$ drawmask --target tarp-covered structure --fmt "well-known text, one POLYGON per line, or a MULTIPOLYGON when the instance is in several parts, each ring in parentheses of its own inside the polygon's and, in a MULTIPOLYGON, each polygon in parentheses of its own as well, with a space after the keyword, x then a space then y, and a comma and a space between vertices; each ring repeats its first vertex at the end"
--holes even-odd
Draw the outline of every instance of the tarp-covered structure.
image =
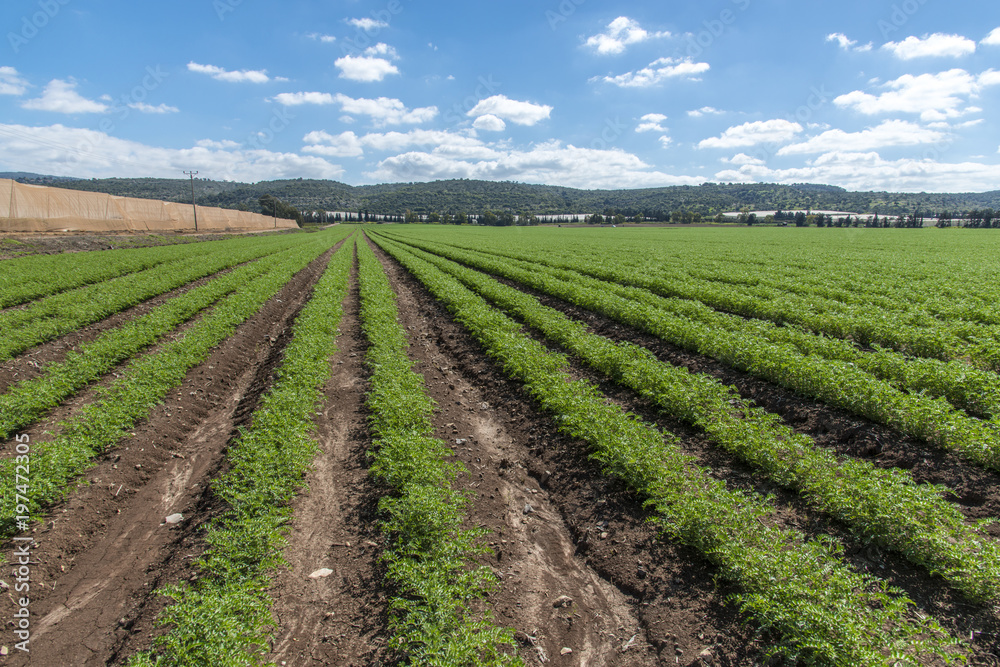
MULTIPOLYGON (((23 184, 12 180, 0 179, 0 232, 32 233, 37 232, 195 232, 194 206, 190 205, 50 187, 23 184)), ((238 232, 293 228, 297 226, 296 221, 266 216, 255 213, 211 207, 197 206, 197 228, 199 232, 238 232)))

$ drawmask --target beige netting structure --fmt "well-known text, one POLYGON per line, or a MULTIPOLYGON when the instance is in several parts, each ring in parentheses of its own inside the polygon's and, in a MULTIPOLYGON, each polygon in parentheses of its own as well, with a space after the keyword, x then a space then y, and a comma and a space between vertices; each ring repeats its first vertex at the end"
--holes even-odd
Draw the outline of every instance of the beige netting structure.
MULTIPOLYGON (((0 178, 0 232, 34 233, 40 232, 195 232, 195 215, 191 205, 24 184, 0 178)), ((199 232, 238 232, 293 228, 297 226, 294 220, 278 219, 249 212, 197 206, 197 227, 199 232)))

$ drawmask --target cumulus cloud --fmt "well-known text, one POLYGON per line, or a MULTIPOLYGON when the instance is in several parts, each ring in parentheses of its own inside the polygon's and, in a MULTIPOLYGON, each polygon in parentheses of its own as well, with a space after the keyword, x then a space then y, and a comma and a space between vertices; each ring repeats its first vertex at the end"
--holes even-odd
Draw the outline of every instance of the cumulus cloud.
POLYGON ((179 108, 165 104, 161 104, 155 106, 140 102, 127 104, 129 108, 136 110, 142 113, 155 114, 162 114, 175 113, 179 112, 179 108))
POLYGON ((104 113, 110 109, 106 104, 84 98, 76 91, 77 83, 72 80, 64 80, 54 79, 47 85, 39 98, 27 100, 20 105, 25 109, 69 114, 86 113, 104 113))
POLYGON ((549 118, 554 107, 522 101, 512 100, 503 95, 495 95, 480 101, 466 113, 468 117, 478 117, 489 115, 521 125, 532 126, 541 121, 549 118))
POLYGON ((486 159, 499 155, 479 139, 464 134, 441 130, 414 129, 407 132, 370 133, 360 137, 350 130, 334 136, 324 131, 309 132, 303 139, 306 145, 302 151, 312 154, 337 157, 357 157, 363 155, 367 149, 382 153, 403 151, 411 148, 432 146, 434 154, 465 158, 486 159))
POLYGON ((669 57, 665 57, 655 61, 645 68, 615 76, 600 77, 604 81, 625 88, 641 88, 652 87, 670 79, 679 79, 700 80, 696 77, 710 69, 709 64, 696 62, 689 58, 682 59, 669 57))
POLYGON ((911 36, 900 42, 890 42, 883 45, 882 49, 889 51, 896 57, 902 60, 908 60, 925 57, 958 57, 975 53, 977 43, 961 35, 951 34, 935 33, 921 38, 911 36))
POLYGON ((24 94, 27 90, 29 86, 28 82, 21 77, 17 70, 14 67, 4 66, 0 68, 0 95, 10 95, 19 96, 24 94))
POLYGON ((798 123, 780 119, 750 122, 728 128, 718 137, 713 137, 703 140, 698 144, 699 148, 734 148, 766 144, 774 144, 787 142, 803 131, 803 127, 798 123))
POLYGON ((1000 26, 990 32, 989 35, 980 42, 983 46, 984 45, 1000 46, 1000 26))
POLYGON ((506 124, 502 118, 492 114, 487 114, 477 118, 473 123, 473 127, 478 130, 493 132, 498 132, 506 130, 506 124))
POLYGON ((584 188, 606 188, 649 187, 672 185, 697 185, 704 181, 702 177, 676 176, 656 171, 636 156, 619 149, 598 149, 580 148, 557 141, 550 141, 524 150, 496 148, 493 158, 463 158, 438 152, 409 152, 383 159, 372 172, 365 173, 370 178, 380 181, 434 180, 460 178, 491 180, 506 180, 584 188))
POLYGON ((31 127, 19 125, 0 125, 0 167, 47 174, 94 178, 119 176, 125 173, 131 176, 175 178, 180 171, 194 169, 219 180, 255 181, 288 178, 336 179, 343 175, 343 169, 319 157, 269 151, 255 146, 242 146, 229 142, 200 142, 191 148, 173 149, 126 140, 93 130, 57 126, 31 127))
POLYGON ((272 98, 277 102, 286 106, 295 106, 308 104, 319 105, 339 105, 342 112, 346 114, 362 115, 370 117, 375 127, 404 124, 416 124, 429 121, 437 116, 438 110, 436 106, 408 109, 400 99, 381 97, 375 99, 363 98, 352 98, 341 93, 334 94, 314 92, 298 92, 296 93, 283 93, 272 98))
POLYGON ((384 43, 379 43, 374 46, 367 48, 362 55, 347 55, 336 60, 334 64, 341 72, 339 77, 360 82, 379 82, 389 75, 399 74, 399 69, 390 61, 400 59, 394 48, 384 43))
MULTIPOLYGON (((249 82, 250 83, 266 83, 272 80, 268 75, 266 70, 250 70, 228 71, 220 67, 212 65, 204 65, 193 62, 188 62, 187 69, 192 72, 208 75, 214 79, 220 81, 235 83, 249 82)), ((279 78, 275 80, 283 80, 285 79, 279 78)))
POLYGON ((380 30, 389 27, 389 24, 386 22, 366 17, 361 18, 347 19, 346 22, 350 25, 366 32, 371 32, 380 30))
POLYGON ((765 161, 761 159, 753 157, 741 152, 730 158, 720 158, 721 162, 737 166, 750 165, 764 165, 765 161))
POLYGON ((708 115, 723 115, 725 112, 710 106, 705 106, 699 109, 691 110, 687 112, 688 116, 695 118, 699 118, 708 115))
POLYGON ((777 152, 778 156, 799 154, 841 152, 861 152, 885 147, 908 146, 935 143, 943 140, 947 136, 940 132, 922 127, 912 122, 900 120, 888 120, 875 127, 871 127, 859 132, 849 133, 836 128, 822 133, 803 142, 783 147, 777 152))
POLYGON ((586 40, 586 45, 594 49, 598 54, 611 55, 623 53, 628 45, 639 43, 652 39, 669 37, 671 32, 650 32, 642 28, 638 22, 627 17, 621 16, 612 21, 604 32, 590 37, 586 40))
POLYGON ((970 97, 976 96, 986 87, 1000 83, 1000 72, 989 70, 977 76, 957 68, 935 74, 904 75, 881 86, 886 92, 873 94, 862 91, 855 91, 836 97, 833 104, 867 115, 902 112, 920 114, 922 120, 929 122, 940 121, 975 112, 966 106, 970 97))
POLYGON ((658 142, 659 142, 662 148, 667 148, 673 143, 673 139, 668 135, 663 135, 658 138, 658 142))
POLYGON ((852 50, 858 52, 864 52, 871 51, 874 45, 870 43, 860 46, 856 46, 858 41, 849 39, 844 33, 832 33, 827 36, 826 41, 829 42, 836 42, 841 49, 846 50, 852 50))
POLYGON ((719 182, 762 182, 790 184, 808 182, 835 185, 851 190, 865 191, 916 192, 954 192, 987 191, 995 188, 1000 176, 1000 166, 973 162, 945 163, 929 159, 913 159, 885 160, 877 152, 829 152, 803 167, 784 169, 772 169, 756 164, 745 165, 736 170, 724 170, 714 175, 719 182))
POLYGON ((663 127, 662 124, 668 118, 666 115, 657 113, 652 113, 644 115, 640 119, 640 123, 636 128, 636 133, 650 132, 648 131, 666 132, 667 128, 663 127))

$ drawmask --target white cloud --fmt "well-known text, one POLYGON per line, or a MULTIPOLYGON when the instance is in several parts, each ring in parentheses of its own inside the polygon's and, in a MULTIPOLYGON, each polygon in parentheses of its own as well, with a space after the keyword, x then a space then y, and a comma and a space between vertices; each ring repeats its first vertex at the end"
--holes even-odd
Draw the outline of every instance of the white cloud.
POLYGON ((710 106, 705 106, 699 109, 691 110, 687 112, 688 116, 695 118, 699 118, 708 115, 723 115, 725 112, 710 106))
POLYGON ((324 131, 309 132, 302 140, 307 144, 302 152, 320 155, 340 157, 357 157, 363 155, 367 149, 378 152, 397 152, 416 147, 432 146, 434 154, 453 156, 465 158, 486 159, 500 155, 484 143, 474 137, 463 134, 439 130, 414 129, 407 132, 370 133, 359 137, 353 132, 344 132, 338 135, 332 135, 324 131))
POLYGON ((357 135, 352 131, 347 131, 337 135, 331 135, 323 131, 314 131, 306 135, 303 140, 307 145, 302 152, 331 157, 357 157, 364 154, 364 149, 357 135))
POLYGON ((76 92, 76 82, 71 80, 67 81, 54 79, 45 88, 41 97, 24 101, 21 106, 25 109, 69 114, 84 113, 104 113, 110 109, 106 104, 86 99, 76 92))
POLYGON ((337 98, 333 95, 329 93, 311 92, 297 92, 295 93, 283 93, 276 95, 273 99, 283 105, 288 106, 297 106, 306 104, 323 105, 331 105, 337 103, 337 98))
POLYGON ((384 43, 379 43, 366 49, 363 54, 358 56, 348 55, 336 60, 334 64, 341 70, 340 77, 350 80, 364 82, 381 82, 387 75, 399 74, 399 69, 390 61, 400 59, 394 48, 384 43))
POLYGON ((658 142, 660 143, 662 148, 667 148, 673 143, 673 139, 667 135, 663 135, 658 138, 658 142))
POLYGON ((718 137, 714 137, 703 140, 698 144, 699 148, 733 148, 751 146, 762 144, 774 144, 787 142, 803 131, 803 127, 798 123, 780 119, 749 122, 736 126, 730 127, 718 137))
POLYGON ((337 38, 335 36, 322 34, 318 33, 311 33, 307 35, 307 38, 324 43, 331 43, 335 42, 337 38))
POLYGON ((645 115, 640 118, 640 123, 636 128, 635 132, 639 133, 651 131, 666 132, 668 129, 662 126, 663 121, 667 120, 667 115, 656 113, 651 113, 645 115))
POLYGON ((691 58, 679 59, 668 57, 658 59, 645 68, 619 75, 602 77, 603 81, 625 88, 642 88, 655 86, 669 79, 682 78, 693 80, 700 80, 696 77, 710 69, 709 64, 694 62, 691 58))
POLYGON ((924 57, 958 57, 974 53, 976 49, 976 43, 968 38, 954 34, 936 33, 919 38, 911 35, 901 42, 890 42, 883 45, 882 49, 889 51, 899 59, 908 60, 924 57))
POLYGON ((903 146, 911 146, 934 143, 944 140, 946 135, 940 132, 922 127, 912 122, 900 120, 888 120, 875 127, 868 128, 860 132, 850 133, 837 129, 830 130, 800 143, 785 146, 777 152, 778 156, 800 154, 842 152, 862 152, 884 147, 903 146))
POLYGON ((185 149, 164 148, 126 140, 93 130, 57 126, 31 127, 16 125, 0 125, 0 170, 21 170, 47 174, 94 178, 120 176, 124 173, 131 176, 176 178, 182 170, 199 170, 203 176, 219 180, 255 181, 288 178, 336 179, 343 175, 343 169, 318 157, 274 152, 256 148, 235 146, 232 142, 204 143, 185 149))
POLYGON ((237 142, 229 140, 224 140, 218 141, 207 139, 196 141, 196 146, 204 148, 225 150, 230 149, 239 148, 240 144, 237 142))
POLYGON ((744 153, 739 153, 730 158, 720 158, 721 162, 738 166, 749 165, 764 165, 765 161, 761 159, 750 156, 744 153))
POLYGON ((165 104, 161 104, 155 106, 140 102, 131 103, 127 106, 142 113, 157 114, 177 113, 180 110, 176 107, 165 104))
POLYGON ((549 118, 553 107, 544 105, 510 99, 503 95, 495 95, 478 102, 472 109, 467 112, 468 117, 478 117, 486 115, 491 115, 521 125, 532 126, 541 121, 549 118))
POLYGON ((498 116, 491 114, 487 114, 477 118, 473 123, 473 127, 478 130, 493 132, 498 132, 506 130, 506 123, 498 116))
POLYGON ((674 185, 697 185, 704 181, 702 177, 676 176, 654 170, 636 156, 619 149, 598 150, 565 145, 558 141, 550 141, 525 150, 505 149, 496 151, 492 158, 463 158, 439 153, 409 152, 382 160, 375 169, 365 175, 377 181, 419 181, 458 178, 493 180, 506 180, 584 188, 626 188, 674 185))
POLYGON ((968 108, 962 108, 970 97, 978 95, 985 86, 1000 84, 1000 72, 989 70, 977 76, 957 68, 935 74, 905 75, 881 85, 887 91, 877 95, 861 91, 853 91, 834 99, 834 104, 840 107, 849 108, 866 115, 886 113, 918 113, 925 122, 941 121, 975 112, 968 108))
POLYGON ((858 52, 867 52, 872 50, 874 44, 870 43, 861 46, 857 46, 857 40, 850 40, 847 36, 842 33, 832 33, 827 36, 826 41, 829 42, 833 41, 838 43, 839 47, 844 50, 852 50, 858 52))
POLYGON ((19 96, 24 94, 27 90, 29 86, 28 82, 22 78, 14 67, 4 66, 0 68, 0 95, 12 95, 19 96))
POLYGON ((638 22, 627 17, 621 16, 612 21, 604 32, 590 37, 586 41, 586 45, 593 48, 597 53, 604 55, 621 54, 628 45, 639 43, 650 39, 670 37, 671 33, 667 32, 655 32, 651 33, 640 27, 638 22))
POLYGON ((722 182, 821 183, 840 186, 850 190, 867 191, 914 192, 980 192, 994 189, 1000 178, 1000 166, 973 162, 944 163, 928 159, 903 159, 892 161, 882 159, 878 153, 831 152, 823 155, 804 167, 785 169, 772 169, 759 165, 746 165, 737 170, 725 170, 715 174, 715 180, 722 182))
POLYGON ((229 71, 217 66, 199 64, 192 61, 187 64, 188 70, 197 73, 205 74, 216 80, 221 81, 235 83, 249 82, 250 83, 268 83, 271 79, 267 74, 266 70, 251 70, 229 71))
POLYGON ((345 114, 363 115, 371 117, 374 127, 390 125, 423 123, 431 120, 437 116, 438 110, 436 106, 408 109, 399 99, 382 97, 376 99, 360 98, 352 98, 341 93, 334 94, 313 92, 300 92, 296 93, 283 93, 272 98, 277 102, 286 106, 295 106, 307 104, 322 105, 338 105, 345 114))
POLYGON ((988 36, 981 41, 980 44, 985 45, 1000 46, 1000 26, 991 31, 988 36))
POLYGON ((365 17, 364 18, 346 19, 346 23, 366 32, 371 32, 390 27, 387 22, 365 17))

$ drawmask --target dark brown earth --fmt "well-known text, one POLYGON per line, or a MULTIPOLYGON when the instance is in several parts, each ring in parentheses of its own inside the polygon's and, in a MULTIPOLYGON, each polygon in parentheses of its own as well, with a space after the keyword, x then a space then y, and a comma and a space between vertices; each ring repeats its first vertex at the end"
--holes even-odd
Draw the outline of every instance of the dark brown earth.
POLYGON ((56 254, 87 251, 145 247, 230 239, 242 236, 253 236, 289 233, 301 233, 301 230, 268 231, 250 234, 244 233, 234 233, 192 234, 186 233, 164 234, 137 234, 103 235, 63 233, 33 234, 0 233, 0 260, 35 254, 56 254))
MULTIPOLYGON (((971 521, 1000 516, 1000 475, 963 462, 959 457, 908 437, 892 429, 861 419, 724 365, 710 358, 683 350, 633 328, 504 279, 500 281, 534 295, 543 303, 587 324, 591 332, 621 342, 630 342, 647 348, 663 361, 709 375, 728 385, 734 386, 742 397, 782 416, 796 431, 811 436, 816 443, 844 455, 865 458, 880 467, 897 467, 909 470, 917 481, 943 484, 957 491, 955 496, 948 496, 971 521)), ((656 407, 580 364, 574 364, 575 373, 594 382, 612 400, 682 438, 683 448, 728 485, 773 497, 778 507, 777 520, 786 527, 798 529, 810 536, 823 534, 836 536, 846 545, 845 559, 856 569, 873 574, 902 589, 926 613, 931 614, 954 635, 972 640, 974 665, 1000 665, 1000 618, 995 608, 969 603, 943 582, 898 555, 875 547, 852 535, 846 527, 809 507, 799 496, 768 481, 756 471, 711 444, 703 435, 677 420, 663 416, 656 407)), ((987 529, 994 536, 1000 535, 1000 525, 994 524, 987 529)))
MULTIPOLYGON (((495 533, 519 522, 540 533, 568 529, 573 569, 581 567, 588 577, 598 576, 602 588, 626 603, 637 626, 606 627, 599 651, 565 644, 575 652, 560 658, 543 645, 546 654, 558 664, 589 665, 622 664, 698 665, 701 652, 708 650, 720 666, 759 664, 767 637, 758 637, 743 617, 723 602, 734 590, 714 585, 715 570, 695 553, 660 540, 638 498, 604 475, 586 457, 586 445, 561 435, 514 381, 510 381, 469 335, 418 282, 380 251, 400 300, 401 318, 407 324, 407 303, 415 298, 421 316, 412 324, 418 336, 410 355, 422 359, 421 346, 432 352, 430 363, 422 366, 430 395, 440 404, 439 421, 455 424, 452 437, 468 441, 456 451, 475 477, 483 473, 482 493, 504 500, 488 515, 509 517, 504 526, 490 521, 485 526, 495 533), (500 429, 500 436, 477 431, 473 417, 478 412, 500 429), (504 496, 498 483, 487 484, 485 475, 513 482, 514 496, 504 496), (544 501, 547 513, 544 520, 523 512, 525 502, 535 509, 544 501), (470 424, 462 429, 461 416, 470 424)), ((524 613, 527 599, 516 584, 526 582, 551 603, 563 595, 574 597, 560 578, 539 578, 530 574, 502 580, 501 590, 488 601, 499 622, 517 630, 523 656, 536 663, 534 626, 546 617, 524 613)), ((501 552, 489 564, 500 573, 511 567, 508 559, 546 545, 512 547, 513 540, 491 539, 501 552)), ((555 640, 572 628, 565 614, 556 614, 542 634, 555 640)), ((607 612, 587 600, 592 618, 607 618, 607 612)), ((478 509, 486 499, 479 497, 476 504, 478 509)))
MULTIPOLYGON (((134 434, 100 457, 96 466, 84 475, 85 484, 64 503, 52 509, 35 533, 31 609, 34 617, 30 664, 22 655, 10 655, 7 665, 101 665, 122 663, 129 653, 148 647, 154 618, 167 600, 151 592, 160 586, 192 576, 191 561, 200 553, 199 528, 219 510, 207 486, 220 473, 225 447, 240 424, 245 423, 267 385, 288 338, 288 330, 329 258, 329 252, 301 272, 203 363, 189 372, 182 386, 171 392, 147 422, 137 427, 134 434), (184 513, 185 521, 173 528, 164 524, 165 517, 176 512, 184 513)), ((2 644, 13 647, 10 627, 5 627, 2 644)), ((6 554, 12 551, 9 542, 1 547, 6 554)))
MULTIPOLYGON (((437 436, 448 442, 469 472, 455 483, 474 492, 467 525, 485 528, 492 553, 480 559, 498 575, 500 587, 482 605, 500 625, 516 631, 516 652, 529 664, 605 666, 690 665, 744 666, 765 664, 764 651, 775 638, 759 634, 728 598, 737 591, 714 578, 719 572, 698 554, 661 537, 640 500, 589 461, 585 444, 559 434, 551 421, 411 275, 378 250, 399 299, 400 320, 410 335, 410 354, 438 406, 433 420, 437 436)), ((224 509, 208 487, 225 470, 225 449, 269 386, 295 318, 328 259, 327 254, 304 271, 196 369, 136 433, 100 458, 81 486, 37 527, 32 585, 33 655, 0 656, 0 665, 123 665, 130 654, 148 648, 158 632, 153 621, 170 601, 152 592, 162 586, 197 576, 191 562, 203 552, 203 526, 224 509), (178 511, 186 518, 178 526, 166 527, 163 518, 178 511)), ((296 501, 285 556, 289 566, 275 573, 272 592, 277 630, 269 659, 279 665, 364 667, 395 664, 387 645, 387 592, 382 585, 377 505, 383 491, 368 477, 365 342, 358 320, 358 293, 355 275, 315 432, 320 451, 296 501), (310 578, 320 567, 334 571, 329 577, 310 578)), ((824 445, 882 466, 907 467, 919 480, 947 484, 960 492, 956 501, 970 519, 999 514, 1000 478, 879 426, 857 419, 556 300, 543 301, 587 322, 595 333, 644 345, 663 360, 713 375, 824 445)), ((1000 665, 1000 628, 995 611, 969 604, 937 580, 890 554, 866 546, 787 491, 772 486, 689 427, 666 418, 636 396, 574 364, 573 374, 597 382, 613 401, 679 435, 684 448, 730 485, 772 495, 779 509, 775 520, 810 534, 833 534, 846 544, 848 562, 898 585, 956 635, 974 636, 975 665, 1000 665)), ((106 321, 48 344, 0 368, 0 387, 35 372, 28 359, 54 360, 111 325, 106 321)), ((39 436, 59 418, 94 399, 91 388, 26 432, 39 436)), ((1 616, 6 624, 14 597, 8 589, 1 616)), ((149 302, 117 317, 119 322, 153 306, 149 302)), ((12 649, 14 638, 5 624, 0 643, 12 649)))

